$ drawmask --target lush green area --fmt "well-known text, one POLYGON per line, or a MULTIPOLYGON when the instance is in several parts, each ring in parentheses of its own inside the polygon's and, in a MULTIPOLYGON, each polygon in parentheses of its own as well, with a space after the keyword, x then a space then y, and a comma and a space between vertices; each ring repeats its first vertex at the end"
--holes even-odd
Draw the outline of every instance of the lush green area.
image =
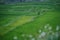
POLYGON ((12 15, 10 14, 15 15, 37 15, 37 12, 43 10, 44 9, 48 9, 48 10, 52 9, 53 10, 54 9, 56 5, 49 3, 24 3, 26 4, 22 3, 21 4, 17 4, 5 5, 0 5, 0 14, 3 14, 12 15))
MULTIPOLYGON (((49 26, 48 27, 52 27, 52 30, 51 30, 53 33, 56 33, 56 27, 57 27, 57 25, 60 27, 60 13, 57 8, 57 10, 55 9, 55 5, 46 5, 44 4, 44 5, 0 5, 0 9, 1 11, 0 11, 0 38, 1 40, 15 40, 13 39, 14 38, 14 36, 17 36, 18 37, 18 40, 32 40, 28 37, 28 35, 32 35, 34 39, 35 38, 37 40, 38 39, 39 34, 42 34, 37 31, 42 30, 42 32, 46 32, 48 34, 43 38, 41 40, 47 40, 50 34, 51 35, 52 33, 49 33, 51 31, 48 28, 47 29, 44 28, 45 25, 49 24, 49 26), (38 13, 41 13, 38 15, 38 13)), ((60 30, 57 31, 60 32, 60 30)), ((57 38, 56 40, 58 40, 57 38)), ((55 35, 55 34, 54 34, 55 35)), ((55 39, 54 39, 55 40, 55 39)))

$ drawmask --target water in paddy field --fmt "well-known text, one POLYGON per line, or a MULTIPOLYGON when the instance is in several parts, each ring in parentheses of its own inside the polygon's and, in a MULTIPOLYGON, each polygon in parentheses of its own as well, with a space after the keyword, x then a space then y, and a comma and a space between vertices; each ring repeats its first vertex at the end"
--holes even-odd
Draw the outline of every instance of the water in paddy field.
POLYGON ((18 1, 15 0, 11 1, 13 0, 8 0, 4 1, 4 0, 0 2, 0 40, 60 40, 60 1, 58 0, 55 1, 55 0, 50 1, 52 0, 34 0, 36 1, 32 0, 31 1, 29 0, 16 0, 18 1))

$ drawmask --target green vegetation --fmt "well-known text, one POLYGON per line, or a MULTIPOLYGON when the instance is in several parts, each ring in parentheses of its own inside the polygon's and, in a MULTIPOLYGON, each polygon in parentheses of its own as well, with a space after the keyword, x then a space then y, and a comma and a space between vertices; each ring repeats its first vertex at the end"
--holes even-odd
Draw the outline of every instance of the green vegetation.
MULTIPOLYGON (((58 24, 60 28, 60 13, 57 8, 57 10, 54 8, 56 8, 55 5, 49 4, 51 5, 47 5, 43 4, 45 5, 0 5, 0 11, 1 9, 0 14, 0 39, 3 40, 14 40, 14 36, 17 36, 18 38, 18 40, 32 40, 27 36, 29 35, 33 35, 33 39, 34 38, 37 40, 37 36, 38 38, 39 34, 42 34, 37 31, 42 30, 43 33, 43 31, 47 33, 47 35, 43 38, 41 39, 43 40, 47 40, 47 38, 49 35, 50 30, 47 29, 49 28, 45 29, 44 26, 47 24, 51 25, 49 27, 51 26, 52 28, 52 32, 56 33, 56 28, 58 24), (39 13, 41 14, 38 14, 39 13)), ((60 32, 60 30, 57 31, 60 32)), ((58 39, 57 38, 57 40, 58 40, 58 39)))

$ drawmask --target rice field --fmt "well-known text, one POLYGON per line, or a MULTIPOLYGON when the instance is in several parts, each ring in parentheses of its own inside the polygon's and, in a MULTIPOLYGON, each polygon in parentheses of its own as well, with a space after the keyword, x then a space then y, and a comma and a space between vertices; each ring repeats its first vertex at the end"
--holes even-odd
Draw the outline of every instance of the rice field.
POLYGON ((47 5, 43 4, 45 5, 0 5, 0 40, 59 40, 60 38, 59 39, 60 35, 60 12, 59 11, 54 8, 56 8, 55 5, 47 5))

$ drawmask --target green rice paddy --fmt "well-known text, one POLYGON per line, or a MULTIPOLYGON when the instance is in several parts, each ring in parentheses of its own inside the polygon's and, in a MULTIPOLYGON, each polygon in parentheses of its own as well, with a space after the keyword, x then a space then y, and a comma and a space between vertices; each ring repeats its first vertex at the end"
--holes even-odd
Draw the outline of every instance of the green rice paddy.
MULTIPOLYGON (((50 34, 53 34, 49 32, 52 31, 54 33, 56 33, 57 32, 60 33, 60 29, 58 31, 56 31, 56 27, 59 26, 59 29, 60 27, 60 12, 59 11, 55 9, 55 5, 50 4, 52 5, 47 5, 43 4, 45 5, 0 5, 0 11, 1 9, 0 14, 0 40, 31 40, 33 39, 29 38, 29 35, 32 35, 32 38, 35 38, 35 40, 39 40, 37 39, 41 40, 39 39, 43 40, 50 40, 48 38, 50 34), (39 32, 40 29, 42 32, 46 32, 46 35, 42 38, 38 39, 40 38, 38 38, 39 34, 42 34, 40 33, 39 32), (49 25, 47 29, 43 28, 46 26, 44 25, 47 25, 48 23, 49 25), (48 28, 51 27, 53 28, 50 30, 48 28), (14 37, 15 36, 18 38, 14 39, 14 37), (38 11, 40 13, 38 16, 38 11)), ((58 39, 55 39, 55 36, 53 40, 59 40, 59 36, 58 39)), ((60 35, 60 34, 57 34, 59 35, 60 35)), ((54 35, 55 35, 56 34, 54 34, 54 35)))

